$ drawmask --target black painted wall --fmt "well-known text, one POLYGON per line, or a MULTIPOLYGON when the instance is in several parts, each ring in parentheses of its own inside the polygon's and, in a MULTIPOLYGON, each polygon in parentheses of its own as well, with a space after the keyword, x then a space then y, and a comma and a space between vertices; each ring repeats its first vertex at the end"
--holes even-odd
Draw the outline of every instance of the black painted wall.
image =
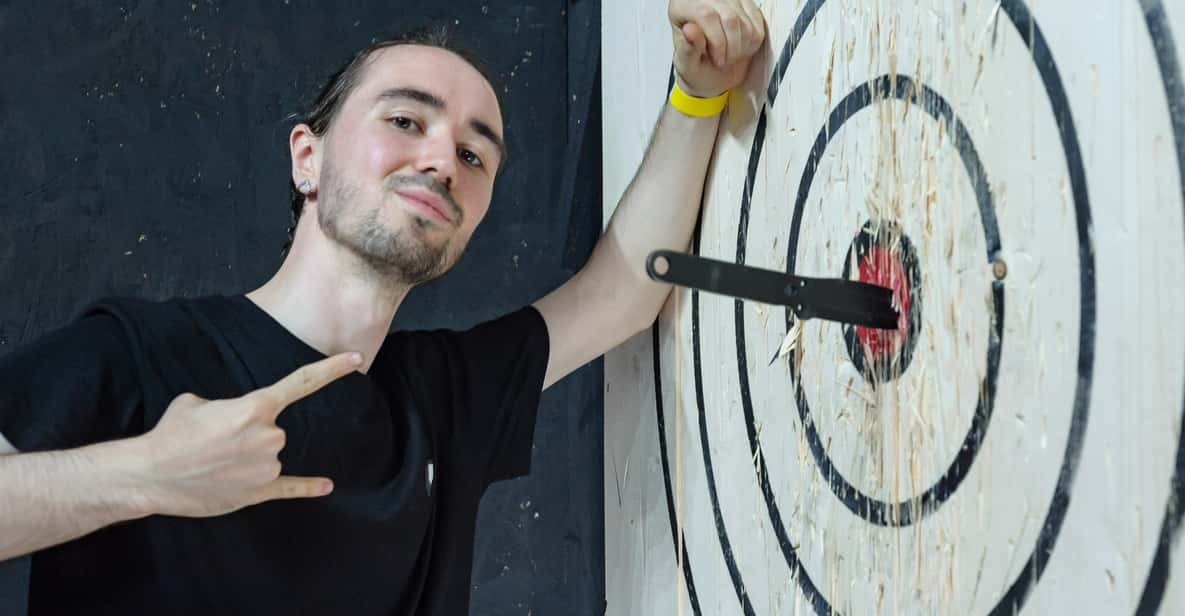
MULTIPOLYGON (((107 2, 99 0, 41 3, 0 3, 0 309, 0 354, 65 322, 90 300, 110 294, 151 298, 244 292, 265 281, 278 266, 288 220, 288 115, 303 109, 331 71, 374 38, 432 21, 452 23, 504 81, 504 110, 511 161, 498 180, 490 213, 452 274, 413 292, 395 319, 396 328, 465 327, 531 302, 564 281, 584 262, 600 229, 599 0, 450 1, 262 2, 107 2)), ((475 553, 472 614, 599 614, 603 612, 602 393, 600 365, 591 365, 544 393, 531 476, 493 486, 483 502, 475 553)))

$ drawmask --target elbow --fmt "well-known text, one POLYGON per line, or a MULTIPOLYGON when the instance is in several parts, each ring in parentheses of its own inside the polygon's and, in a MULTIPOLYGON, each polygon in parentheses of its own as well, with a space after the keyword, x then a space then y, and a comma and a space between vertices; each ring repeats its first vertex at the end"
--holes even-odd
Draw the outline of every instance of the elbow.
POLYGON ((630 311, 632 318, 629 323, 629 336, 632 337, 649 329, 654 325, 671 295, 672 285, 647 281, 646 288, 636 295, 637 299, 634 306, 630 311))
POLYGON ((671 293, 672 285, 651 280, 645 271, 631 266, 631 260, 626 257, 614 242, 606 242, 603 237, 586 265, 576 276, 579 280, 579 287, 585 290, 581 295, 600 308, 596 311, 605 317, 603 325, 620 334, 623 341, 649 329, 656 321, 671 293))

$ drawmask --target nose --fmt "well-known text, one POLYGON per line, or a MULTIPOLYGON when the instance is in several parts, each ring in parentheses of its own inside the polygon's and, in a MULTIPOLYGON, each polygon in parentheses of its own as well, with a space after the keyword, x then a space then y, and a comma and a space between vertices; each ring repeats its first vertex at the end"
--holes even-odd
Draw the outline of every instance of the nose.
POLYGON ((417 171, 431 175, 451 192, 453 188, 457 173, 457 164, 456 147, 451 136, 439 136, 432 139, 425 140, 417 166, 417 171))

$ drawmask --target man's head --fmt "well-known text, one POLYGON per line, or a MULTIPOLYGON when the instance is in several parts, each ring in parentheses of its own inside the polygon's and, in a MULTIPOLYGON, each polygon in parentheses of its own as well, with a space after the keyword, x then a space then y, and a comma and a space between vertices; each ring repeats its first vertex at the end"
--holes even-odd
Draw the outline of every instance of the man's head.
POLYGON ((303 224, 317 224, 322 235, 362 259, 374 273, 393 283, 416 284, 443 274, 456 262, 489 207, 495 175, 505 158, 501 114, 496 90, 472 56, 450 44, 444 31, 435 31, 379 42, 363 50, 330 79, 310 113, 301 119, 291 132, 293 229, 310 206, 316 210, 303 224))

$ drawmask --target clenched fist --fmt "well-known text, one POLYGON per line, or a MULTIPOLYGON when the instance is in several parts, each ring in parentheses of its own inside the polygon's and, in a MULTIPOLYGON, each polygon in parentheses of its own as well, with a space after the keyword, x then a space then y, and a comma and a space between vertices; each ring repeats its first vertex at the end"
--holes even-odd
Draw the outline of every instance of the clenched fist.
POLYGON ((344 353, 304 366, 272 385, 233 399, 209 401, 190 394, 183 394, 172 401, 156 427, 138 439, 151 463, 151 475, 143 491, 148 510, 160 514, 194 517, 216 516, 268 500, 324 496, 332 490, 332 482, 326 478, 282 476, 278 455, 285 444, 285 433, 276 424, 276 419, 287 406, 361 366, 360 355, 344 353))
POLYGON ((766 32, 763 14, 752 0, 670 0, 668 14, 672 26, 675 47, 674 64, 680 87, 690 95, 705 98, 716 96, 742 83, 746 77, 752 58, 764 43, 766 32))

